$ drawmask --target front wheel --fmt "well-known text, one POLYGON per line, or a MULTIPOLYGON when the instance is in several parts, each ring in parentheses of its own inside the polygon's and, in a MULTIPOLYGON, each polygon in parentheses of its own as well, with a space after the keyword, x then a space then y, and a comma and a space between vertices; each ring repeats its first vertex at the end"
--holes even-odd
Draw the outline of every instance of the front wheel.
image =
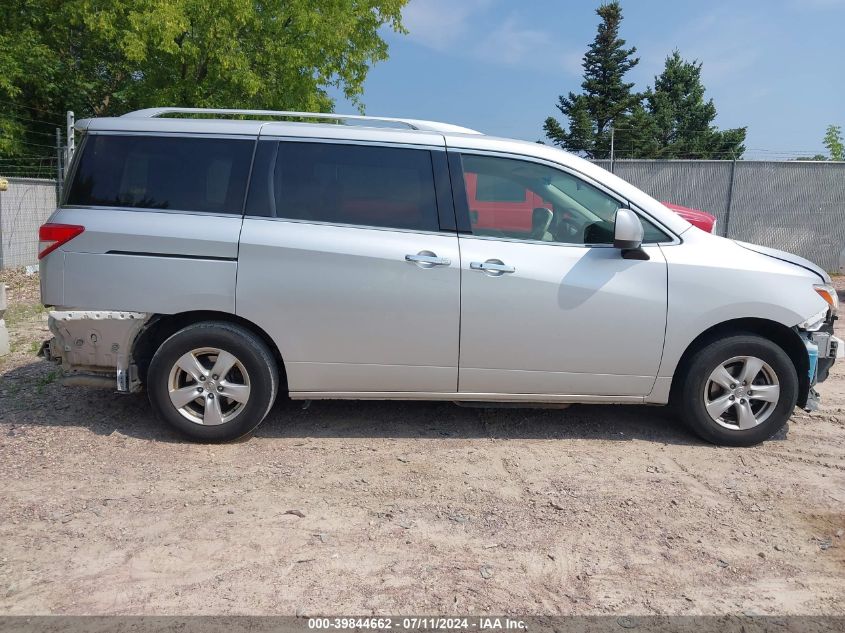
POLYGON ((799 384, 795 366, 782 348, 767 339, 752 334, 738 334, 716 341, 699 350, 690 360, 675 402, 683 421, 700 437, 715 444, 731 446, 751 446, 772 437, 786 424, 796 404, 799 384))
POLYGON ((147 385, 150 402, 157 415, 174 427, 193 438, 206 441, 232 440, 247 434, 260 424, 271 408, 278 389, 278 370, 274 357, 262 340, 245 328, 226 322, 203 322, 186 327, 169 337, 157 350, 149 367, 147 385))

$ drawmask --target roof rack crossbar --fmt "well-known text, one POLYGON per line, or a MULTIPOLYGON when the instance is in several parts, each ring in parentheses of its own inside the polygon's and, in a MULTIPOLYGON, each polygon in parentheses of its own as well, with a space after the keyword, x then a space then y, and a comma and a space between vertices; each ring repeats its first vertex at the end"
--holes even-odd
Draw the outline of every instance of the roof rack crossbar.
POLYGON ((477 131, 450 124, 412 119, 389 117, 378 117, 330 113, 321 113, 252 109, 229 109, 174 107, 160 107, 143 109, 127 113, 122 117, 137 118, 156 118, 171 114, 239 115, 296 118, 305 118, 331 120, 348 120, 382 122, 400 124, 411 130, 430 131, 442 132, 446 131, 479 134, 477 131))

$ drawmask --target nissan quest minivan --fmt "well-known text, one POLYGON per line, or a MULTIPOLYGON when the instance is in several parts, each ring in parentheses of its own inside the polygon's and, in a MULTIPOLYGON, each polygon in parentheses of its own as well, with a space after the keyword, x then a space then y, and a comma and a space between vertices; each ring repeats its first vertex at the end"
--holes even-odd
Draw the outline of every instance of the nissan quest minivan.
POLYGON ((810 262, 790 254, 705 233, 631 185, 583 159, 545 145, 487 136, 459 126, 418 120, 263 111, 160 108, 77 122, 82 137, 58 208, 40 231, 41 291, 53 337, 43 348, 44 355, 62 364, 67 384, 110 386, 123 393, 145 389, 156 415, 195 439, 220 442, 248 434, 265 418, 280 392, 294 399, 384 399, 500 403, 612 403, 672 405, 691 430, 710 442, 741 447, 764 441, 783 427, 796 406, 812 410, 820 399, 815 389, 845 350, 832 331, 839 303, 828 274, 810 262), (519 216, 476 209, 480 190, 506 192, 537 204, 519 216))

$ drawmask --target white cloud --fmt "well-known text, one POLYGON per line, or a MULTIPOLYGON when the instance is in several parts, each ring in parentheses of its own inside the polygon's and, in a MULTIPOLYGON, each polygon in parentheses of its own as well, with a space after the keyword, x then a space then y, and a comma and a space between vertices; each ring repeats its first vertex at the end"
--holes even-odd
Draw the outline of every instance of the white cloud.
POLYGON ((515 19, 511 16, 493 30, 476 45, 475 50, 479 57, 490 60, 494 60, 507 65, 515 65, 536 59, 540 48, 547 48, 549 44, 549 38, 548 34, 536 29, 528 28, 519 26, 515 19))
POLYGON ((580 74, 582 53, 568 50, 559 45, 551 32, 521 24, 514 13, 491 25, 489 10, 496 0, 412 0, 404 10, 403 19, 411 40, 440 52, 452 52, 458 55, 469 56, 492 64, 528 68, 556 68, 575 75, 580 74))
POLYGON ((638 54, 641 58, 641 72, 648 72, 645 82, 651 84, 654 76, 660 73, 663 69, 666 56, 674 49, 678 49, 684 59, 700 61, 703 66, 702 73, 705 85, 735 82, 739 79, 753 79, 748 72, 760 63, 764 54, 758 42, 770 40, 772 36, 771 30, 765 19, 757 15, 741 14, 733 10, 721 9, 706 14, 669 33, 656 36, 639 46, 638 54))
POLYGON ((801 9, 814 8, 821 9, 845 7, 845 0, 792 0, 791 4, 794 8, 801 9))
POLYGON ((443 51, 459 44, 461 40, 471 26, 472 19, 487 9, 492 0, 464 0, 460 2, 453 0, 414 0, 408 4, 403 13, 403 22, 409 33, 409 38, 433 49, 443 51))
POLYGON ((473 49, 474 54, 480 59, 509 66, 560 68, 577 75, 581 72, 581 53, 569 51, 560 46, 550 32, 520 25, 515 16, 511 15, 478 42, 473 49))

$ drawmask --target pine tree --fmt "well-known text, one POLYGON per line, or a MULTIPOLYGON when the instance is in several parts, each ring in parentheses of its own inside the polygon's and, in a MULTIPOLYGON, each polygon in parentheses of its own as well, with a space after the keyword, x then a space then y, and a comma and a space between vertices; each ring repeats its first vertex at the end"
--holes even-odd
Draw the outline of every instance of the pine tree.
POLYGON ((546 119, 544 127, 547 136, 554 144, 574 152, 581 152, 592 158, 605 158, 609 157, 611 126, 627 127, 627 119, 642 98, 631 90, 635 84, 623 82, 624 75, 638 64, 639 59, 633 56, 637 48, 625 48, 625 40, 619 37, 619 29, 622 18, 622 11, 618 1, 614 1, 600 6, 596 11, 601 19, 596 36, 583 59, 584 74, 581 94, 570 93, 566 96, 561 95, 556 107, 568 120, 566 128, 552 116, 546 119))
POLYGON ((720 159, 741 157, 745 149, 746 127, 720 131, 713 123, 716 116, 716 109, 712 99, 705 100, 705 89, 701 81, 702 64, 697 61, 687 62, 681 58, 680 53, 676 50, 667 58, 662 73, 655 78, 654 88, 648 88, 644 96, 645 106, 644 118, 648 123, 639 122, 640 126, 647 125, 647 130, 633 130, 639 141, 635 149, 636 157, 653 158, 720 159))

